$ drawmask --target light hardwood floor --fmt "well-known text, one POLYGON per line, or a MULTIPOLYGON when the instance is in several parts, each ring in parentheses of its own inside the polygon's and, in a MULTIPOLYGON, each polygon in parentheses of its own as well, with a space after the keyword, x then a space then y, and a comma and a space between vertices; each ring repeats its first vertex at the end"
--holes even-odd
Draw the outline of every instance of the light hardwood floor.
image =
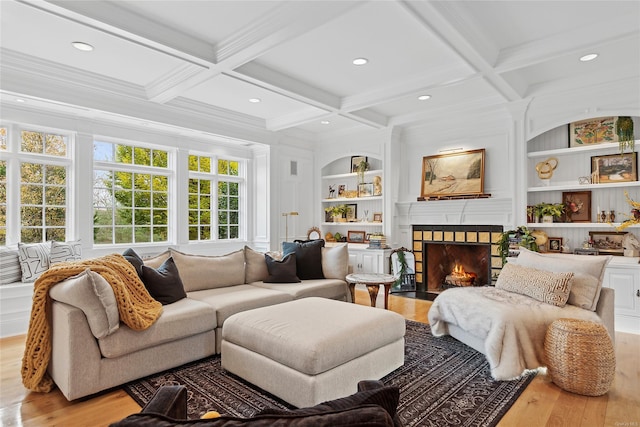
MULTIPOLYGON (((586 397, 566 392, 558 388, 545 375, 538 375, 500 422, 499 426, 583 426, 640 427, 640 335, 617 333, 616 338, 616 354, 617 362, 616 375, 612 388, 606 395, 599 397, 586 397)), ((25 336, 0 339, 0 426, 102 426, 139 411, 140 407, 121 389, 103 393, 90 399, 68 402, 58 390, 47 394, 31 393, 23 388, 20 378, 20 368, 25 336)), ((388 308, 410 319, 426 323, 430 302, 391 295, 388 308)), ((369 305, 369 295, 364 291, 357 290, 356 303, 369 305)))

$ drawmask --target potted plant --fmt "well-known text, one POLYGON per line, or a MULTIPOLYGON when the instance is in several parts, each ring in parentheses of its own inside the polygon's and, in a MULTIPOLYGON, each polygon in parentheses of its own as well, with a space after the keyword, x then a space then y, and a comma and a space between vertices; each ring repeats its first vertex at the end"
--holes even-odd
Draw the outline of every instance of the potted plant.
POLYGON ((563 203, 540 203, 535 206, 534 210, 537 216, 542 217, 542 223, 549 223, 553 222, 554 218, 559 218, 563 215, 565 207, 563 203))
POLYGON ((539 251, 535 236, 532 233, 526 226, 520 226, 516 229, 503 232, 500 239, 497 243, 503 266, 506 262, 506 259, 509 255, 510 244, 512 243, 512 239, 519 240, 518 245, 533 251, 539 251))
POLYGON ((363 160, 358 163, 356 167, 356 171, 358 176, 359 183, 364 183, 364 173, 369 170, 370 166, 368 162, 364 160, 363 160))
POLYGON ((336 205, 325 208, 325 211, 329 213, 332 217, 333 218, 333 222, 345 222, 347 218, 343 218, 346 213, 348 212, 348 208, 347 205, 343 204, 341 205, 336 205))

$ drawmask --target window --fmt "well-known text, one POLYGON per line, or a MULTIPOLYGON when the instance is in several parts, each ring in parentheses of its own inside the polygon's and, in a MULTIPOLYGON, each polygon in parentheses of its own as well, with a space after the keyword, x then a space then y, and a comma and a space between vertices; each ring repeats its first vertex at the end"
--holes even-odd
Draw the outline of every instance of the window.
POLYGON ((165 242, 169 240, 170 212, 169 208, 170 182, 174 174, 169 168, 169 151, 152 148, 100 141, 94 141, 94 182, 93 187, 94 231, 94 244, 112 244, 165 242))
POLYGON ((14 218, 15 229, 19 229, 19 235, 12 238, 24 243, 42 242, 50 240, 65 241, 67 236, 67 194, 68 188, 67 179, 71 161, 67 154, 70 147, 68 135, 31 130, 20 130, 18 144, 12 145, 9 139, 10 135, 7 126, 0 130, 0 185, 0 244, 4 245, 10 243, 7 234, 10 226, 8 218, 14 218), (8 201, 9 190, 18 193, 18 202, 14 207, 10 207, 8 201), (15 187, 9 188, 9 182, 20 182, 15 187), (16 209, 12 213, 9 209, 16 209), (12 176, 15 180, 7 178, 12 176))
POLYGON ((200 241, 218 239, 236 239, 240 237, 240 212, 239 208, 240 188, 243 181, 240 176, 239 171, 240 162, 236 161, 223 159, 216 160, 209 156, 189 155, 189 241, 200 241), (217 170, 212 169, 217 163, 217 170), (217 223, 211 220, 217 218, 217 223))

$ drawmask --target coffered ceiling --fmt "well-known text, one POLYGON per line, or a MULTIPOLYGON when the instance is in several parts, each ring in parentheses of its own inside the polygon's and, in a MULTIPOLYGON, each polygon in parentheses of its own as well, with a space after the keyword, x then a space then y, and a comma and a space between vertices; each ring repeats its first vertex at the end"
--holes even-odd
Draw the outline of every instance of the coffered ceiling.
POLYGON ((340 131, 414 125, 441 115, 472 108, 482 109, 557 91, 579 89, 623 79, 640 79, 640 1, 204 1, 25 1, 1 0, 0 5, 0 87, 4 103, 21 96, 89 110, 153 120, 152 111, 177 112, 233 122, 271 131, 294 131, 312 138, 340 131), (93 52, 78 51, 70 44, 77 40, 93 45, 93 52), (578 61, 581 55, 598 52, 598 58, 589 62, 578 61), (367 65, 353 66, 354 58, 367 58, 367 65), (419 101, 419 95, 430 95, 430 99, 419 101))

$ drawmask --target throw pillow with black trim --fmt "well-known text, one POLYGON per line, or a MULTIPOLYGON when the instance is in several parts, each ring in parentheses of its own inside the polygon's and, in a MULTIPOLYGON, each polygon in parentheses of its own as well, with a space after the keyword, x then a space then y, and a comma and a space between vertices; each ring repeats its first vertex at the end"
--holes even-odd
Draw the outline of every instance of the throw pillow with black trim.
POLYGON ((320 279, 325 279, 322 268, 322 248, 326 242, 322 239, 307 241, 283 242, 283 256, 293 253, 296 255, 296 267, 297 275, 301 280, 320 279))
POLYGON ((297 283, 301 281, 299 277, 296 274, 296 253, 292 253, 279 260, 272 258, 269 254, 265 254, 265 259, 269 275, 264 281, 266 283, 297 283))
POLYGON ((36 243, 28 244, 18 243, 18 247, 19 257, 22 274, 21 282, 33 282, 45 271, 49 268, 50 264, 49 256, 50 258, 51 242, 46 242, 44 243, 36 243))
POLYGON ((122 255, 127 261, 133 265, 137 272, 139 277, 142 279, 143 274, 143 270, 142 268, 144 264, 143 260, 132 248, 128 248, 122 255))
POLYGON ((82 259, 82 248, 80 240, 76 241, 69 241, 65 242, 51 241, 50 256, 50 264, 52 265, 59 262, 76 261, 82 259))
POLYGON ((165 305, 170 304, 186 297, 186 293, 181 279, 178 270, 172 257, 169 257, 162 265, 156 269, 143 265, 142 268, 143 273, 142 280, 150 295, 156 300, 165 305))

